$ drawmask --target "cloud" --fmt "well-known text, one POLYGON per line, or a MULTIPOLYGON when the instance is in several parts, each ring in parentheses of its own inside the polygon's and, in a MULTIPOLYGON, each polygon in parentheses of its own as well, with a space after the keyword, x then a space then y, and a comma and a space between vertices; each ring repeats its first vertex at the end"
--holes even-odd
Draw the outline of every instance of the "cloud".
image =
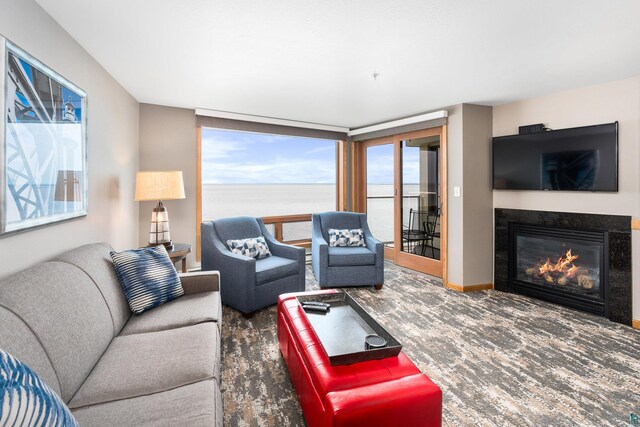
POLYGON ((231 184, 235 183, 250 184, 285 183, 335 183, 335 161, 319 161, 315 159, 292 158, 286 159, 281 158, 274 162, 265 163, 245 162, 227 162, 203 163, 202 173, 204 183, 220 183, 231 184))
POLYGON ((308 155, 335 150, 335 145, 329 145, 322 147, 318 147, 310 150, 305 153, 306 154, 308 155))
POLYGON ((335 183, 335 141, 252 133, 207 129, 203 132, 202 151, 202 173, 203 183, 244 184, 293 183, 335 183))

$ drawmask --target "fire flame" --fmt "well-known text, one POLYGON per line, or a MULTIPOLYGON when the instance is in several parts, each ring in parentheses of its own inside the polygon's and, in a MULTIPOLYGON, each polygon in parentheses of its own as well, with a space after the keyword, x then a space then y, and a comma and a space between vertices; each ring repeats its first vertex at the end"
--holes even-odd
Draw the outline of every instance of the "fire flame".
POLYGON ((572 278, 578 270, 578 268, 572 262, 579 258, 578 254, 573 256, 570 248, 566 253, 566 255, 559 258, 554 265, 548 257, 547 261, 539 267, 539 274, 542 275, 549 273, 559 273, 563 274, 568 278, 572 278))

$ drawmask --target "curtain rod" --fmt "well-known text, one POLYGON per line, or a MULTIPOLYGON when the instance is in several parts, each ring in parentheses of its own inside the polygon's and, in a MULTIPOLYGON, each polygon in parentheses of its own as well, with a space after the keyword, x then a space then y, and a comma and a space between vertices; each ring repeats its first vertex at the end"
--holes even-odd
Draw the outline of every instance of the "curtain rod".
POLYGON ((205 109, 197 108, 196 107, 195 114, 199 116, 203 116, 228 119, 270 124, 294 127, 313 129, 347 133, 350 128, 296 121, 260 116, 205 109))
POLYGON ((347 135, 353 136, 387 129, 432 120, 444 118, 448 117, 448 112, 444 110, 428 113, 410 117, 392 121, 378 124, 355 129, 349 131, 347 135))

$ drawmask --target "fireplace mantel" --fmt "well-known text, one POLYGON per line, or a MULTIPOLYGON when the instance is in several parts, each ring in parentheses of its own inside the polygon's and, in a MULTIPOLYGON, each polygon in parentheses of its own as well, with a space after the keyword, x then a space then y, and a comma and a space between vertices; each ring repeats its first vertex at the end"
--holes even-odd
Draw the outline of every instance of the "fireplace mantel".
POLYGON ((537 226, 556 227, 581 230, 603 230, 608 232, 608 281, 607 316, 610 320, 628 325, 632 323, 632 288, 631 269, 632 265, 631 250, 631 216, 625 216, 575 213, 506 209, 497 208, 495 212, 495 273, 494 282, 496 291, 514 292, 508 276, 509 224, 525 224, 537 226))

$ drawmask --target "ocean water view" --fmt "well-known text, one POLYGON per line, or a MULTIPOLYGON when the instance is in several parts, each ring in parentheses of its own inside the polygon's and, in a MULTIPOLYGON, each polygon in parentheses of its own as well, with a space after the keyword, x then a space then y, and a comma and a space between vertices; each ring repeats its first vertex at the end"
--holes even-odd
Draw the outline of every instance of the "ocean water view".
MULTIPOLYGON (((257 217, 316 213, 336 210, 336 184, 203 184, 202 195, 202 216, 205 221, 219 218, 239 216, 253 216, 257 217)), ((368 197, 389 197, 369 199, 367 204, 368 222, 373 234, 382 241, 389 242, 393 240, 393 185, 389 184, 368 185, 368 197)), ((283 233, 285 241, 311 238, 311 222, 284 224, 283 233)), ((405 195, 417 194, 418 185, 405 185, 405 195)), ((406 199, 404 209, 407 213, 413 202, 417 205, 417 200, 406 199)))

